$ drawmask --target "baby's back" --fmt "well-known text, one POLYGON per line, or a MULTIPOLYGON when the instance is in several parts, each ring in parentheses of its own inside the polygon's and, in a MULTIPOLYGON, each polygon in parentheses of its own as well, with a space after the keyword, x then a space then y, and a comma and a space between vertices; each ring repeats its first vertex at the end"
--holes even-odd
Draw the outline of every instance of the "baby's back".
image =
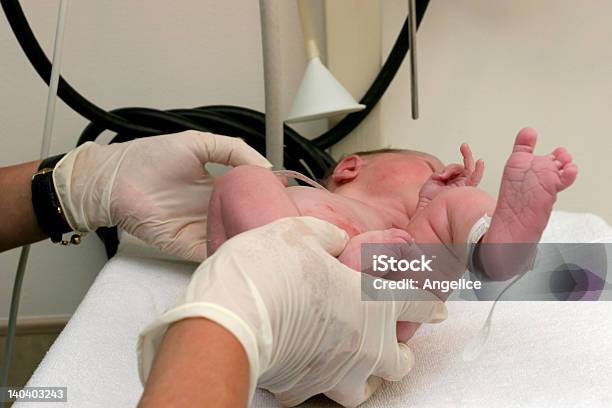
POLYGON ((329 222, 346 231, 350 238, 366 231, 387 229, 395 226, 381 212, 361 202, 342 195, 324 190, 308 187, 295 186, 286 188, 287 193, 298 209, 300 215, 307 216, 312 216, 329 222))

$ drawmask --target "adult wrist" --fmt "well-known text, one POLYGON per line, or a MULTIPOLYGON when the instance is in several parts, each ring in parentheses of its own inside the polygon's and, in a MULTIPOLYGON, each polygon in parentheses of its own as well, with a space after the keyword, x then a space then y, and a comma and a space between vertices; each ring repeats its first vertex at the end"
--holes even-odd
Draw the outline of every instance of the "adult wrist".
POLYGON ((203 318, 215 323, 233 336, 241 345, 245 353, 249 368, 249 375, 248 398, 250 402, 254 395, 258 380, 264 368, 268 366, 271 343, 269 339, 263 341, 251 325, 228 308, 210 302, 190 302, 175 307, 167 311, 143 329, 139 336, 137 347, 139 376, 142 383, 146 383, 153 367, 154 358, 158 352, 164 336, 169 326, 184 319, 203 318), (266 348, 262 353, 262 347, 266 348))
POLYGON ((67 244, 70 242, 77 244, 81 241, 79 235, 74 235, 70 241, 62 241, 62 235, 73 230, 64 215, 64 211, 54 186, 53 174, 56 164, 65 156, 63 155, 53 156, 42 160, 37 170, 32 177, 31 184, 31 188, 32 204, 38 225, 43 232, 55 243, 63 243, 67 244))

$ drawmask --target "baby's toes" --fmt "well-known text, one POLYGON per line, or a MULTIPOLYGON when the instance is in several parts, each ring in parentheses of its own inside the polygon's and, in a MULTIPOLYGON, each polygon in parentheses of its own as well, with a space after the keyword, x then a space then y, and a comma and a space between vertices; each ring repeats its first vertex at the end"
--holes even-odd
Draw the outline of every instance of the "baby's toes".
POLYGON ((573 184, 577 176, 578 170, 577 166, 573 163, 569 163, 562 168, 559 173, 560 181, 561 185, 560 186, 559 191, 561 191, 573 184))
POLYGON ((553 151, 551 155, 553 160, 559 169, 563 168, 572 161, 572 157, 570 153, 564 148, 563 147, 559 147, 553 151))
POLYGON ((537 140, 537 133, 535 129, 529 128, 524 128, 520 130, 515 139, 513 150, 514 153, 521 153, 519 152, 528 153, 533 153, 537 140))

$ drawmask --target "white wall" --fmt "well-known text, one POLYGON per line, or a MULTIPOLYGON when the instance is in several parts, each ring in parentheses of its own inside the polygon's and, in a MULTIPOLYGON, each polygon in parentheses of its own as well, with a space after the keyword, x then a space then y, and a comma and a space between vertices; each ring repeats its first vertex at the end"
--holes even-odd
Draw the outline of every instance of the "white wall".
MULTIPOLYGON (((484 159, 487 167, 482 187, 496 196, 504 161, 511 150, 514 135, 522 126, 533 126, 541 132, 537 152, 547 153, 557 146, 566 146, 573 155, 580 172, 575 185, 560 195, 556 208, 571 211, 591 212, 606 218, 612 225, 612 183, 610 179, 610 162, 612 155, 612 2, 605 0, 578 2, 565 0, 431 0, 418 35, 419 42, 420 120, 414 121, 410 118, 409 73, 406 61, 382 102, 382 132, 391 145, 433 152, 446 162, 459 160, 458 145, 464 141, 470 143, 476 156, 484 159)), ((406 14, 407 0, 383 0, 383 55, 387 56, 406 14)))
MULTIPOLYGON (((188 107, 210 104, 233 104, 264 110, 258 1, 249 0, 225 2, 212 0, 146 1, 129 0, 104 2, 92 0, 70 1, 62 73, 76 89, 100 106, 107 109, 129 106, 143 106, 163 108, 188 107)), ((0 19, 0 167, 37 158, 40 146, 47 87, 34 71, 20 49, 3 15, 0 19)), ((34 245, 23 288, 21 315, 54 315, 71 313, 106 260, 103 248, 97 237, 91 234, 80 248, 61 248, 46 242, 34 245)), ((286 111, 300 80, 305 62, 296 4, 291 1, 279 1, 283 52, 284 107, 286 111)), ((22 4, 36 35, 49 56, 52 45, 58 1, 23 0, 22 4)), ((71 149, 87 122, 61 102, 57 111, 52 153, 59 153, 71 149)), ((18 250, 0 253, 0 317, 7 316, 14 273, 17 264, 18 250)), ((301 129, 307 134, 319 134, 324 124, 319 122, 301 129)), ((315 1, 319 13, 322 9, 321 1, 315 1)))

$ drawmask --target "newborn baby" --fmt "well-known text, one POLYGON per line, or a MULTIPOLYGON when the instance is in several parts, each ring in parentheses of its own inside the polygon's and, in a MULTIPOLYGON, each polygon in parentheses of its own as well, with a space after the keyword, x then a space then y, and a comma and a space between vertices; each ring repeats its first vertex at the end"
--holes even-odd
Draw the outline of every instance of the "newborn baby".
MULTIPOLYGON (((577 176, 577 168, 565 148, 558 148, 546 156, 533 155, 537 134, 533 129, 525 128, 517 135, 512 152, 505 166, 497 202, 486 193, 476 188, 484 169, 482 161, 474 162, 468 145, 461 145, 464 164, 444 165, 431 154, 405 150, 383 150, 350 155, 339 162, 325 182, 329 191, 300 186, 288 187, 268 169, 252 166, 242 166, 234 168, 216 181, 209 206, 208 225, 208 255, 212 254, 224 241, 241 232, 264 225, 282 217, 313 216, 332 223, 346 231, 351 239, 338 260, 360 271, 360 247, 362 243, 466 243, 472 227, 485 215, 492 215, 490 227, 482 238, 482 243, 537 243, 547 223, 558 193, 572 184, 577 176)), ((492 279, 507 279, 509 274, 518 272, 498 266, 513 263, 499 258, 498 254, 488 256, 484 249, 479 254, 481 264, 492 279)), ((410 338, 418 326, 407 322, 400 322, 397 331, 399 342, 410 338)), ((458 268, 449 279, 457 279, 466 270, 458 268)), ((453 254, 464 260, 468 254, 453 254)))

